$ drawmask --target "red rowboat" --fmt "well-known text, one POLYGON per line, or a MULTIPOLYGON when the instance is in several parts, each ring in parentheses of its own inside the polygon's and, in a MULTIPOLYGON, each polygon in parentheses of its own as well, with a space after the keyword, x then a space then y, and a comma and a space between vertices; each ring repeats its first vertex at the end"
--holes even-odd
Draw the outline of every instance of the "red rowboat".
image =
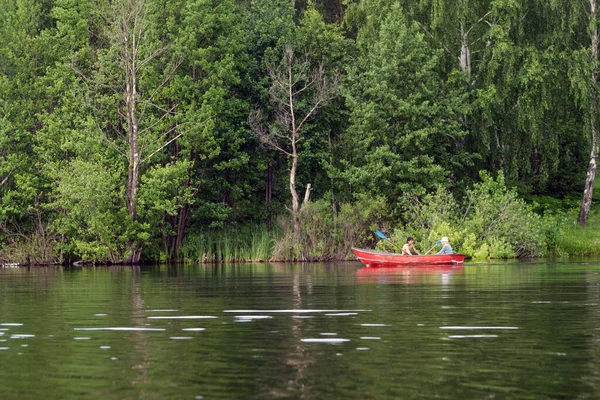
POLYGON ((353 248, 353 250, 359 260, 367 266, 384 266, 388 267, 392 266, 419 265, 454 265, 463 263, 465 256, 461 254, 441 255, 416 255, 412 256, 371 250, 353 248))

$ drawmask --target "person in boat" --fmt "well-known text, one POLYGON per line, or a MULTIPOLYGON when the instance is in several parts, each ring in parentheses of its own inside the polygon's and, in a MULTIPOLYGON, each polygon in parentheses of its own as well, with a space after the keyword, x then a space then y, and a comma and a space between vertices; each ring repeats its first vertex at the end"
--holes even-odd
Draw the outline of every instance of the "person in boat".
POLYGON ((442 249, 437 253, 435 254, 438 255, 453 254, 453 251, 451 246, 447 237, 442 237, 442 239, 440 240, 442 244, 442 249))
POLYGON ((402 250, 402 255, 419 255, 414 246, 414 238, 409 236, 407 239, 407 242, 403 245, 402 250))

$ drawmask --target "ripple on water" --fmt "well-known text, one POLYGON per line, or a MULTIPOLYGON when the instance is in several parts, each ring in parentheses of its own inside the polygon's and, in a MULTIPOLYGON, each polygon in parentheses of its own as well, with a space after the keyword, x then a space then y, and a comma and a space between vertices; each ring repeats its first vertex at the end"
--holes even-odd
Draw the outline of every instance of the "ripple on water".
POLYGON ((326 316, 353 316, 358 315, 358 313, 327 313, 326 316))
POLYGON ((0 323, 0 326, 23 326, 23 324, 21 323, 0 323))
POLYGON ((241 316, 235 316, 235 318, 242 319, 246 319, 250 320, 257 319, 271 319, 272 317, 273 316, 255 315, 243 315, 241 316))
POLYGON ((350 341, 350 339, 334 338, 304 338, 306 339, 301 339, 302 342, 311 343, 319 343, 338 344, 348 342, 350 341))
POLYGON ((74 330, 83 331, 165 331, 165 329, 163 328, 154 328, 132 327, 95 327, 93 328, 74 328, 74 330))
POLYGON ((204 331, 207 329, 205 328, 186 328, 182 329, 182 331, 204 331))
POLYGON ((450 336, 446 336, 451 339, 455 339, 482 338, 496 338, 499 336, 497 335, 448 335, 450 336))
POLYGON ((12 339, 21 339, 32 338, 36 336, 32 334, 31 334, 14 334, 9 337, 12 339))
POLYGON ((149 316, 148 319, 214 319, 219 318, 216 316, 149 316))
POLYGON ((362 312, 369 312, 372 310, 341 310, 319 309, 293 309, 271 310, 254 310, 250 309, 248 310, 225 310, 222 312, 229 313, 344 313, 357 312, 355 313, 362 312))
POLYGON ((520 329, 519 327, 505 326, 441 326, 440 329, 449 330, 516 330, 520 329))
POLYGON ((367 323, 365 324, 361 324, 361 326, 368 327, 388 327, 392 325, 388 324, 379 324, 371 323, 367 323))
POLYGON ((170 339, 175 340, 186 340, 193 339, 192 337, 178 336, 174 336, 170 337, 170 339))

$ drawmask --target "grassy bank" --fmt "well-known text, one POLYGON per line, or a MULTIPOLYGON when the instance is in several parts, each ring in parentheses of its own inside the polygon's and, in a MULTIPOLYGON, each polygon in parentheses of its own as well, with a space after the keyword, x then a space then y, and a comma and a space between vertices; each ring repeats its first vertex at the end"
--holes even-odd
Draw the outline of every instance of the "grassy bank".
POLYGON ((187 238, 181 250, 181 255, 184 262, 203 263, 234 262, 263 262, 268 261, 271 257, 273 250, 278 239, 278 233, 271 231, 270 233, 263 225, 257 226, 241 228, 229 228, 211 231, 205 231, 197 234, 191 235, 187 238))

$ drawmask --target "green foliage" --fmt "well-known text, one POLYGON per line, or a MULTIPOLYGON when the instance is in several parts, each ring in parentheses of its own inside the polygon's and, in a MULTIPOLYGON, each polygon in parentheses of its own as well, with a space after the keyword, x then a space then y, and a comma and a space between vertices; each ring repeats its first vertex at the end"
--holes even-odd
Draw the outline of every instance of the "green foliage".
POLYGON ((478 259, 525 257, 531 257, 545 254, 547 246, 542 227, 542 219, 521 199, 517 197, 516 191, 506 187, 504 176, 500 171, 496 180, 485 172, 481 172, 482 181, 467 191, 464 203, 458 203, 450 193, 441 189, 420 199, 413 197, 405 197, 403 201, 407 210, 406 223, 400 231, 402 237, 413 236, 420 242, 433 243, 443 236, 449 237, 456 252, 478 259))
MULTIPOLYGON (((123 262, 131 250, 143 248, 144 259, 238 260, 347 258, 352 246, 375 247, 373 228, 383 229, 397 244, 414 235, 420 251, 426 251, 442 236, 449 236, 456 250, 478 259, 551 255, 587 255, 597 252, 595 227, 576 227, 571 209, 578 206, 590 152, 591 124, 598 125, 597 92, 590 28, 597 25, 586 2, 547 1, 445 0, 353 0, 345 2, 270 0, 145 0, 137 66, 135 70, 140 146, 142 157, 136 212, 126 209, 129 151, 128 128, 122 45, 112 10, 135 1, 18 0, 0 3, 0 258, 35 263, 82 259, 98 262, 123 262), (311 201, 301 211, 302 230, 293 235, 284 205, 289 203, 289 158, 260 146, 250 129, 247 118, 256 105, 265 111, 267 123, 276 120, 277 111, 269 98, 270 83, 266 60, 279 59, 287 46, 329 74, 341 77, 342 94, 306 122, 298 146, 297 191, 312 185, 311 201), (270 225, 279 216, 286 219, 279 235, 237 227, 270 225), (470 53, 469 71, 458 60, 466 45, 470 53), (502 171, 495 180, 483 171, 502 171)), ((310 111, 312 96, 297 102, 298 116, 310 111)))
POLYGON ((391 202, 398 198, 406 191, 420 191, 448 183, 448 176, 455 166, 466 162, 459 145, 466 133, 461 129, 460 120, 462 98, 460 92, 452 93, 438 73, 437 69, 441 52, 427 43, 424 32, 415 22, 410 21, 399 3, 360 1, 349 11, 357 21, 359 31, 356 43, 359 53, 357 60, 350 66, 345 87, 346 98, 351 111, 347 140, 351 151, 351 163, 342 164, 345 170, 342 176, 360 192, 383 195, 391 202))
POLYGON ((584 228, 576 223, 578 209, 574 209, 566 212, 560 212, 544 216, 545 227, 545 232, 549 242, 549 251, 550 255, 560 257, 570 256, 571 257, 578 256, 577 257, 598 255, 600 251, 600 215, 597 210, 591 212, 589 216, 588 223, 584 228))
POLYGON ((272 261, 321 261, 337 259, 348 259, 352 254, 352 247, 361 247, 373 245, 373 230, 378 226, 386 223, 388 214, 384 198, 369 198, 365 196, 355 203, 351 204, 342 204, 336 213, 328 202, 322 200, 304 204, 299 215, 300 221, 300 231, 295 233, 290 218, 281 218, 280 223, 281 236, 277 241, 272 257, 272 261))
POLYGON ((60 250, 86 261, 120 263, 127 255, 127 241, 134 241, 144 243, 149 237, 144 231, 148 228, 130 220, 125 207, 119 182, 119 169, 88 160, 75 159, 63 168, 56 177, 58 185, 56 189, 55 200, 52 206, 59 210, 51 226, 54 231, 65 238, 60 250))

